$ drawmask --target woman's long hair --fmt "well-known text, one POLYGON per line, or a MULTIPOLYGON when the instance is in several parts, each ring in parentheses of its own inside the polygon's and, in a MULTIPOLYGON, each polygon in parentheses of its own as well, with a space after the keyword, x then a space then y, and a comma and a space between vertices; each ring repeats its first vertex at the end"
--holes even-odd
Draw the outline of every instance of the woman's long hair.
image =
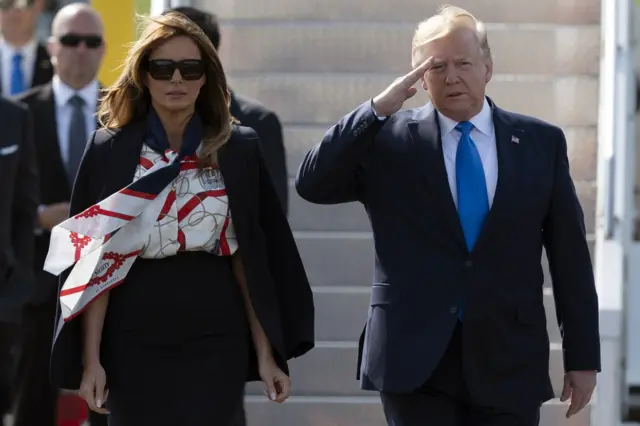
POLYGON ((151 103, 149 91, 144 84, 147 62, 151 52, 166 41, 177 36, 186 36, 191 38, 199 48, 205 68, 206 81, 200 91, 195 108, 202 120, 205 131, 201 159, 204 166, 217 162, 217 151, 230 139, 232 127, 232 118, 229 111, 229 93, 225 73, 218 55, 212 44, 199 27, 183 15, 174 11, 160 16, 145 18, 143 22, 144 27, 138 40, 132 44, 122 68, 122 72, 115 83, 103 91, 103 96, 97 114, 100 125, 109 128, 119 129, 132 122, 146 119, 151 103))

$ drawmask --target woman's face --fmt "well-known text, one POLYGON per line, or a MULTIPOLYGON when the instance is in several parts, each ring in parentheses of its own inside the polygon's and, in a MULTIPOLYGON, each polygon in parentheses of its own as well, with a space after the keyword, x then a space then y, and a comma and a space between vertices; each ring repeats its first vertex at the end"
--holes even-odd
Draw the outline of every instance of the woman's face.
POLYGON ((177 36, 168 40, 157 48, 150 54, 145 81, 146 86, 148 87, 153 105, 174 112, 193 108, 200 91, 206 80, 205 73, 205 66, 201 59, 201 53, 197 45, 191 38, 184 36, 177 36))

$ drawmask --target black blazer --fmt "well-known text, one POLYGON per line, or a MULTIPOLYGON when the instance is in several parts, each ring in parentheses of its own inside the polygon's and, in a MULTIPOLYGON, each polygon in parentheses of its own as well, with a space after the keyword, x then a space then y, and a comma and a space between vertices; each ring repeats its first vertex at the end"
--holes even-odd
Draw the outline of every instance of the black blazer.
POLYGON ((361 342, 361 384, 364 389, 403 393, 413 391, 426 382, 445 351, 457 321, 457 303, 464 300, 463 355, 465 378, 475 403, 495 407, 542 402, 553 397, 548 371, 550 348, 543 302, 542 246, 546 248, 552 276, 558 320, 562 330, 566 370, 600 370, 598 306, 590 256, 585 235, 583 215, 570 175, 565 136, 559 128, 531 117, 506 112, 491 102, 498 154, 498 181, 493 204, 473 251, 468 253, 446 174, 437 112, 427 107, 399 112, 384 121, 377 120, 368 101, 352 112, 326 133, 323 140, 308 153, 300 168, 296 184, 299 195, 312 203, 331 204, 358 201, 366 208, 374 232, 375 268, 368 321, 361 342))
MULTIPOLYGON (((39 124, 33 130, 40 181, 39 204, 46 205, 69 201, 71 197, 71 185, 66 173, 66 167, 62 159, 58 137, 55 99, 51 82, 28 90, 17 97, 17 99, 27 105, 31 112, 34 122, 39 124)), ((30 301, 33 305, 50 302, 57 297, 56 291, 58 278, 42 269, 47 255, 50 241, 50 233, 45 230, 35 236, 35 247, 34 266, 36 279, 34 283, 34 288, 31 292, 30 301)))
MULTIPOLYGON (((247 282, 256 313, 273 347, 278 364, 287 373, 287 360, 304 354, 314 347, 314 307, 312 293, 291 230, 277 198, 262 158, 258 137, 252 129, 235 125, 230 141, 219 151, 219 165, 226 185, 238 243, 242 254, 247 282)), ((71 215, 76 214, 123 188, 131 183, 138 164, 147 124, 143 121, 128 125, 119 131, 99 130, 88 146, 78 172, 71 199, 71 215)), ((80 383, 82 371, 81 357, 82 343, 81 321, 72 320, 64 324, 59 320, 52 353, 52 379, 57 386, 64 389, 77 389, 80 383)), ((249 380, 259 380, 255 356, 251 361, 249 380)), ((61 275, 60 284, 64 282, 66 273, 61 275)))
POLYGON ((243 126, 253 128, 258 135, 261 144, 266 166, 270 174, 274 187, 284 209, 285 215, 288 211, 288 176, 286 162, 286 156, 281 123, 275 113, 256 101, 239 95, 231 91, 230 112, 243 126))
MULTIPOLYGON (((43 44, 39 44, 37 48, 32 80, 29 87, 36 87, 50 82, 53 76, 53 69, 47 49, 43 44)), ((0 84, 0 92, 2 92, 2 84, 0 84)))
POLYGON ((3 133, 0 139, 0 201, 0 264, 0 322, 20 320, 22 307, 28 298, 32 280, 33 244, 33 232, 37 211, 38 180, 33 138, 33 123, 26 107, 16 102, 0 97, 0 127, 3 133))

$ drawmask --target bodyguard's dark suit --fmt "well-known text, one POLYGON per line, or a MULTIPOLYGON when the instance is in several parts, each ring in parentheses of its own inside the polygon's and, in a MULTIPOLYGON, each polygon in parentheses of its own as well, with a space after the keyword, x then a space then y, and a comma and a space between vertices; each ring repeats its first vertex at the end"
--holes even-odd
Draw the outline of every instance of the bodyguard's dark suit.
POLYGON ((33 259, 33 228, 36 220, 38 187, 37 171, 32 132, 33 124, 28 111, 23 105, 0 97, 0 128, 2 132, 0 139, 0 328, 0 419, 10 407, 10 367, 13 363, 10 354, 10 345, 14 340, 15 324, 21 320, 22 307, 26 301, 33 277, 31 270, 33 259))
POLYGON ((447 180, 437 113, 426 107, 399 112, 384 121, 377 120, 368 102, 341 119, 306 156, 298 172, 296 188, 301 197, 316 204, 333 204, 357 201, 365 205, 374 233, 376 259, 369 314, 361 346, 361 384, 363 389, 394 393, 412 393, 428 380, 443 356, 457 323, 458 303, 464 301, 462 364, 471 400, 480 406, 503 407, 538 404, 554 397, 548 375, 549 347, 543 303, 541 255, 543 244, 549 257, 559 324, 563 332, 566 370, 600 370, 600 359, 597 298, 581 208, 570 176, 565 137, 561 129, 533 118, 507 112, 491 103, 498 155, 498 181, 493 204, 475 248, 469 254, 447 180))
MULTIPOLYGON (((219 164, 228 194, 238 244, 242 252, 247 284, 257 316, 273 348, 276 361, 282 370, 288 373, 287 360, 304 354, 314 347, 314 309, 312 293, 291 231, 272 184, 262 157, 260 142, 253 129, 235 125, 232 137, 219 151, 219 164)), ((130 184, 139 160, 147 124, 142 120, 129 125, 109 136, 108 130, 100 130, 88 145, 77 176, 71 201, 71 214, 77 214, 130 184)), ((81 321, 76 319, 63 324, 60 320, 55 337, 51 363, 53 382, 62 389, 78 389, 82 373, 82 336, 81 321)), ((249 374, 247 380, 259 380, 256 356, 249 360, 249 374)), ((59 277, 61 285, 68 275, 69 269, 59 277)))
MULTIPOLYGON (((29 87, 35 87, 49 83, 52 79, 53 75, 53 70, 47 50, 45 46, 40 43, 37 48, 32 80, 29 87)), ((2 84, 0 84, 0 93, 2 90, 2 84)))
MULTIPOLYGON (((29 107, 35 122, 34 133, 40 178, 40 205, 49 205, 70 200, 72 183, 67 179, 66 168, 62 158, 58 137, 55 100, 52 85, 49 83, 42 86, 36 87, 20 95, 18 99, 29 107)), ((32 293, 30 302, 36 306, 56 299, 57 281, 56 277, 42 269, 49 248, 50 234, 47 230, 36 236, 36 246, 34 264, 37 279, 36 286, 32 293)))
MULTIPOLYGON (((58 391, 51 385, 49 377, 49 363, 51 343, 55 325, 55 315, 58 301, 57 296, 58 280, 55 276, 43 270, 50 242, 50 231, 43 230, 35 236, 35 253, 33 265, 35 278, 24 313, 24 323, 22 333, 23 349, 18 368, 18 381, 15 426, 28 426, 32 425, 45 426, 55 424, 58 391), (34 410, 33 406, 38 406, 38 410, 34 410)), ((40 182, 39 205, 47 205, 69 201, 71 196, 71 186, 66 173, 66 167, 62 158, 58 137, 55 99, 51 82, 31 89, 20 95, 18 99, 28 106, 35 123, 34 136, 40 182)), ((34 238, 32 229, 30 239, 34 238)))
POLYGON ((285 150, 281 124, 276 114, 258 102, 231 92, 230 112, 243 126, 252 128, 258 135, 262 148, 265 164, 273 182, 274 188, 286 214, 288 210, 288 179, 285 150))

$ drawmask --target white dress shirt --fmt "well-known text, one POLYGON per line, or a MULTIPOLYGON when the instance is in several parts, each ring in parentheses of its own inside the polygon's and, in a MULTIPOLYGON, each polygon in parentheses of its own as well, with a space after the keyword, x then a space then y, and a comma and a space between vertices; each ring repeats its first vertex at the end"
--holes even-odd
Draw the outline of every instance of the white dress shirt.
MULTIPOLYGON (((491 207, 493 200, 497 184, 498 174, 498 164, 496 140, 493 120, 491 108, 486 99, 482 109, 476 116, 469 120, 474 126, 470 135, 476 146, 480 156, 484 171, 489 203, 491 207)), ((456 163, 457 148, 461 135, 459 131, 455 129, 457 122, 445 116, 441 113, 438 113, 442 142, 444 160, 450 187, 454 202, 457 208, 456 163)))
POLYGON ((76 94, 80 96, 85 102, 84 111, 87 132, 86 139, 88 140, 91 134, 96 128, 96 115, 99 87, 98 82, 95 80, 83 88, 77 91, 63 83, 57 75, 53 77, 52 86, 54 99, 58 138, 60 151, 63 162, 66 165, 68 161, 69 137, 69 128, 73 111, 73 107, 69 104, 69 100, 76 94))
MULTIPOLYGON (((489 206, 492 206, 498 179, 498 166, 497 149, 492 112, 487 100, 485 98, 482 110, 475 116, 469 120, 473 125, 470 135, 478 150, 484 170, 489 206)), ((448 180, 454 203, 457 207, 456 161, 457 149, 461 134, 455 127, 459 122, 453 120, 438 112, 439 125, 441 134, 444 159, 448 180)), ((435 108, 431 102, 424 107, 430 109, 432 114, 435 108)), ((378 114, 373 110, 376 117, 381 120, 387 118, 378 114)))
POLYGON ((22 58, 21 66, 23 74, 25 90, 31 87, 35 68, 35 64, 37 55, 38 43, 37 39, 32 40, 21 48, 17 48, 11 45, 6 40, 0 39, 0 62, 1 72, 0 76, 2 84, 2 93, 8 96, 11 92, 11 81, 13 62, 13 58, 16 53, 22 53, 22 58))

